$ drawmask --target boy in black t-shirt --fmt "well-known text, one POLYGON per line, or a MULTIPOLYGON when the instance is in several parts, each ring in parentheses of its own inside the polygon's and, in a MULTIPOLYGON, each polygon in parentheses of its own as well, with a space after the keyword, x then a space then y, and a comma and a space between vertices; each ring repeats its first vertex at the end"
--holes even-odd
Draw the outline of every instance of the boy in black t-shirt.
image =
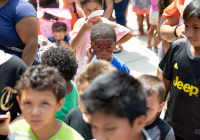
POLYGON ((10 116, 6 121, 2 122, 0 122, 0 140, 2 140, 6 139, 8 133, 9 127, 9 120, 11 123, 16 120, 13 119, 18 119, 22 117, 22 115, 17 115, 22 112, 21 111, 18 104, 16 99, 17 93, 17 92, 14 87, 17 81, 26 69, 28 68, 26 64, 19 58, 14 55, 12 55, 8 54, 1 50, 0 51, 0 112, 1 116, 3 114, 9 113, 6 115, 10 116))
MULTIPOLYGON (((79 91, 79 95, 82 95, 84 90, 88 87, 92 80, 99 75, 104 73, 113 71, 117 71, 115 67, 112 66, 109 62, 101 60, 98 60, 93 63, 91 63, 82 68, 77 76, 76 81, 77 86, 79 91)), ((65 123, 67 124, 73 128, 80 134, 82 135, 82 136, 85 140, 89 140, 93 139, 91 131, 90 118, 87 112, 87 111, 82 103, 80 96, 79 97, 79 104, 80 106, 73 109, 68 113, 65 119, 65 123)))
POLYGON ((145 128, 148 133, 153 140, 175 140, 174 135, 174 133, 172 127, 163 120, 158 117, 156 113, 160 113, 165 103, 164 100, 165 88, 164 84, 160 78, 150 75, 146 75, 146 74, 139 77, 138 78, 144 88, 147 92, 147 119, 145 128))
POLYGON ((200 4, 199 0, 193 0, 185 9, 183 17, 185 24, 185 34, 187 38, 176 40, 172 45, 163 59, 158 66, 163 70, 163 81, 165 85, 166 89, 165 100, 169 91, 170 91, 167 110, 165 115, 165 119, 173 128, 175 133, 176 139, 189 140, 200 140, 200 97, 199 93, 200 85, 200 28, 200 4))

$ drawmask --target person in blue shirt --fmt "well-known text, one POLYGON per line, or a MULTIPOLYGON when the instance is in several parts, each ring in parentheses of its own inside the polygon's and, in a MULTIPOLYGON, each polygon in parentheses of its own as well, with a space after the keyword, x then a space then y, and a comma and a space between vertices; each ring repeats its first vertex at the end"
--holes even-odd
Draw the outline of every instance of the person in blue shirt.
POLYGON ((0 50, 4 51, 6 53, 17 56, 23 60, 27 66, 31 66, 36 59, 35 58, 38 46, 38 28, 37 15, 35 10, 33 6, 25 0, 0 0, 0 50))
POLYGON ((114 29, 111 25, 104 23, 101 23, 94 25, 91 31, 90 40, 91 38, 91 43, 87 45, 86 51, 86 55, 83 59, 82 64, 78 71, 78 73, 83 66, 88 64, 88 63, 96 61, 98 59, 104 60, 109 62, 120 71, 123 71, 129 74, 130 72, 130 71, 126 64, 119 59, 117 58, 113 55, 113 51, 115 47, 116 43, 116 34, 114 29))
POLYGON ((48 40, 53 43, 54 43, 58 46, 62 46, 67 47, 71 49, 71 45, 70 47, 69 42, 70 39, 66 36, 67 34, 67 27, 65 23, 63 22, 57 22, 53 24, 52 27, 53 36, 49 37, 48 40))

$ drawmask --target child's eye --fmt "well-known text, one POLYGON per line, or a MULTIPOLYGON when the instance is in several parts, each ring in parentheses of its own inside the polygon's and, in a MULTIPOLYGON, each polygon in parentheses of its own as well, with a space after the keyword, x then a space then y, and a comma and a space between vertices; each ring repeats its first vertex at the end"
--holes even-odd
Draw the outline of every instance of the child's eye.
POLYGON ((194 27, 195 29, 199 29, 199 27, 194 27))
POLYGON ((42 105, 49 105, 49 103, 45 102, 43 102, 42 105))
POLYGON ((107 49, 110 49, 111 47, 112 46, 107 46, 107 49))
POLYGON ((24 102, 25 105, 29 105, 32 104, 28 101, 24 102))
POLYGON ((101 49, 101 46, 97 46, 97 49, 101 49))
POLYGON ((106 128, 106 130, 111 131, 115 130, 117 128, 112 127, 110 128, 106 128))

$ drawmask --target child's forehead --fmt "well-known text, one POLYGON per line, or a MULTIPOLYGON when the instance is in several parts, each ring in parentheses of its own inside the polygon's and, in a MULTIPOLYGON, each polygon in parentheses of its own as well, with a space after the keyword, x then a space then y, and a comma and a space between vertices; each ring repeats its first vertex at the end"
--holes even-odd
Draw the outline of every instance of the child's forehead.
POLYGON ((38 101, 36 100, 56 100, 56 96, 55 95, 52 91, 47 89, 45 90, 39 90, 31 88, 25 88, 27 89, 23 89, 21 95, 21 99, 26 99, 38 101))
POLYGON ((129 123, 129 119, 124 117, 120 117, 118 116, 114 113, 106 113, 102 111, 98 110, 99 111, 96 111, 91 114, 92 116, 92 123, 97 123, 103 126, 110 125, 114 124, 127 123, 127 125, 131 125, 129 123))
POLYGON ((147 99, 148 101, 148 99, 154 102, 159 102, 159 97, 158 93, 150 93, 152 94, 148 94, 147 99))
POLYGON ((93 42, 93 43, 100 42, 104 42, 109 41, 114 42, 114 39, 112 38, 97 38, 99 39, 95 39, 93 42))
POLYGON ((54 31, 53 34, 57 34, 58 35, 62 34, 66 34, 66 31, 62 30, 64 31, 54 31))

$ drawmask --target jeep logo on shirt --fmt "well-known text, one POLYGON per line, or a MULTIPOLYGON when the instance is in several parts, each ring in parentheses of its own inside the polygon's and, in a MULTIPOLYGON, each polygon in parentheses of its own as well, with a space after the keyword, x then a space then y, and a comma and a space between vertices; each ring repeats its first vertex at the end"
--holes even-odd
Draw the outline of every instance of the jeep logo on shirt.
POLYGON ((185 92, 189 92, 189 96, 193 96, 193 95, 197 97, 198 97, 199 89, 195 86, 191 85, 187 83, 184 84, 182 81, 179 81, 179 77, 177 75, 175 80, 173 80, 173 85, 179 89, 179 90, 183 90, 185 92))

